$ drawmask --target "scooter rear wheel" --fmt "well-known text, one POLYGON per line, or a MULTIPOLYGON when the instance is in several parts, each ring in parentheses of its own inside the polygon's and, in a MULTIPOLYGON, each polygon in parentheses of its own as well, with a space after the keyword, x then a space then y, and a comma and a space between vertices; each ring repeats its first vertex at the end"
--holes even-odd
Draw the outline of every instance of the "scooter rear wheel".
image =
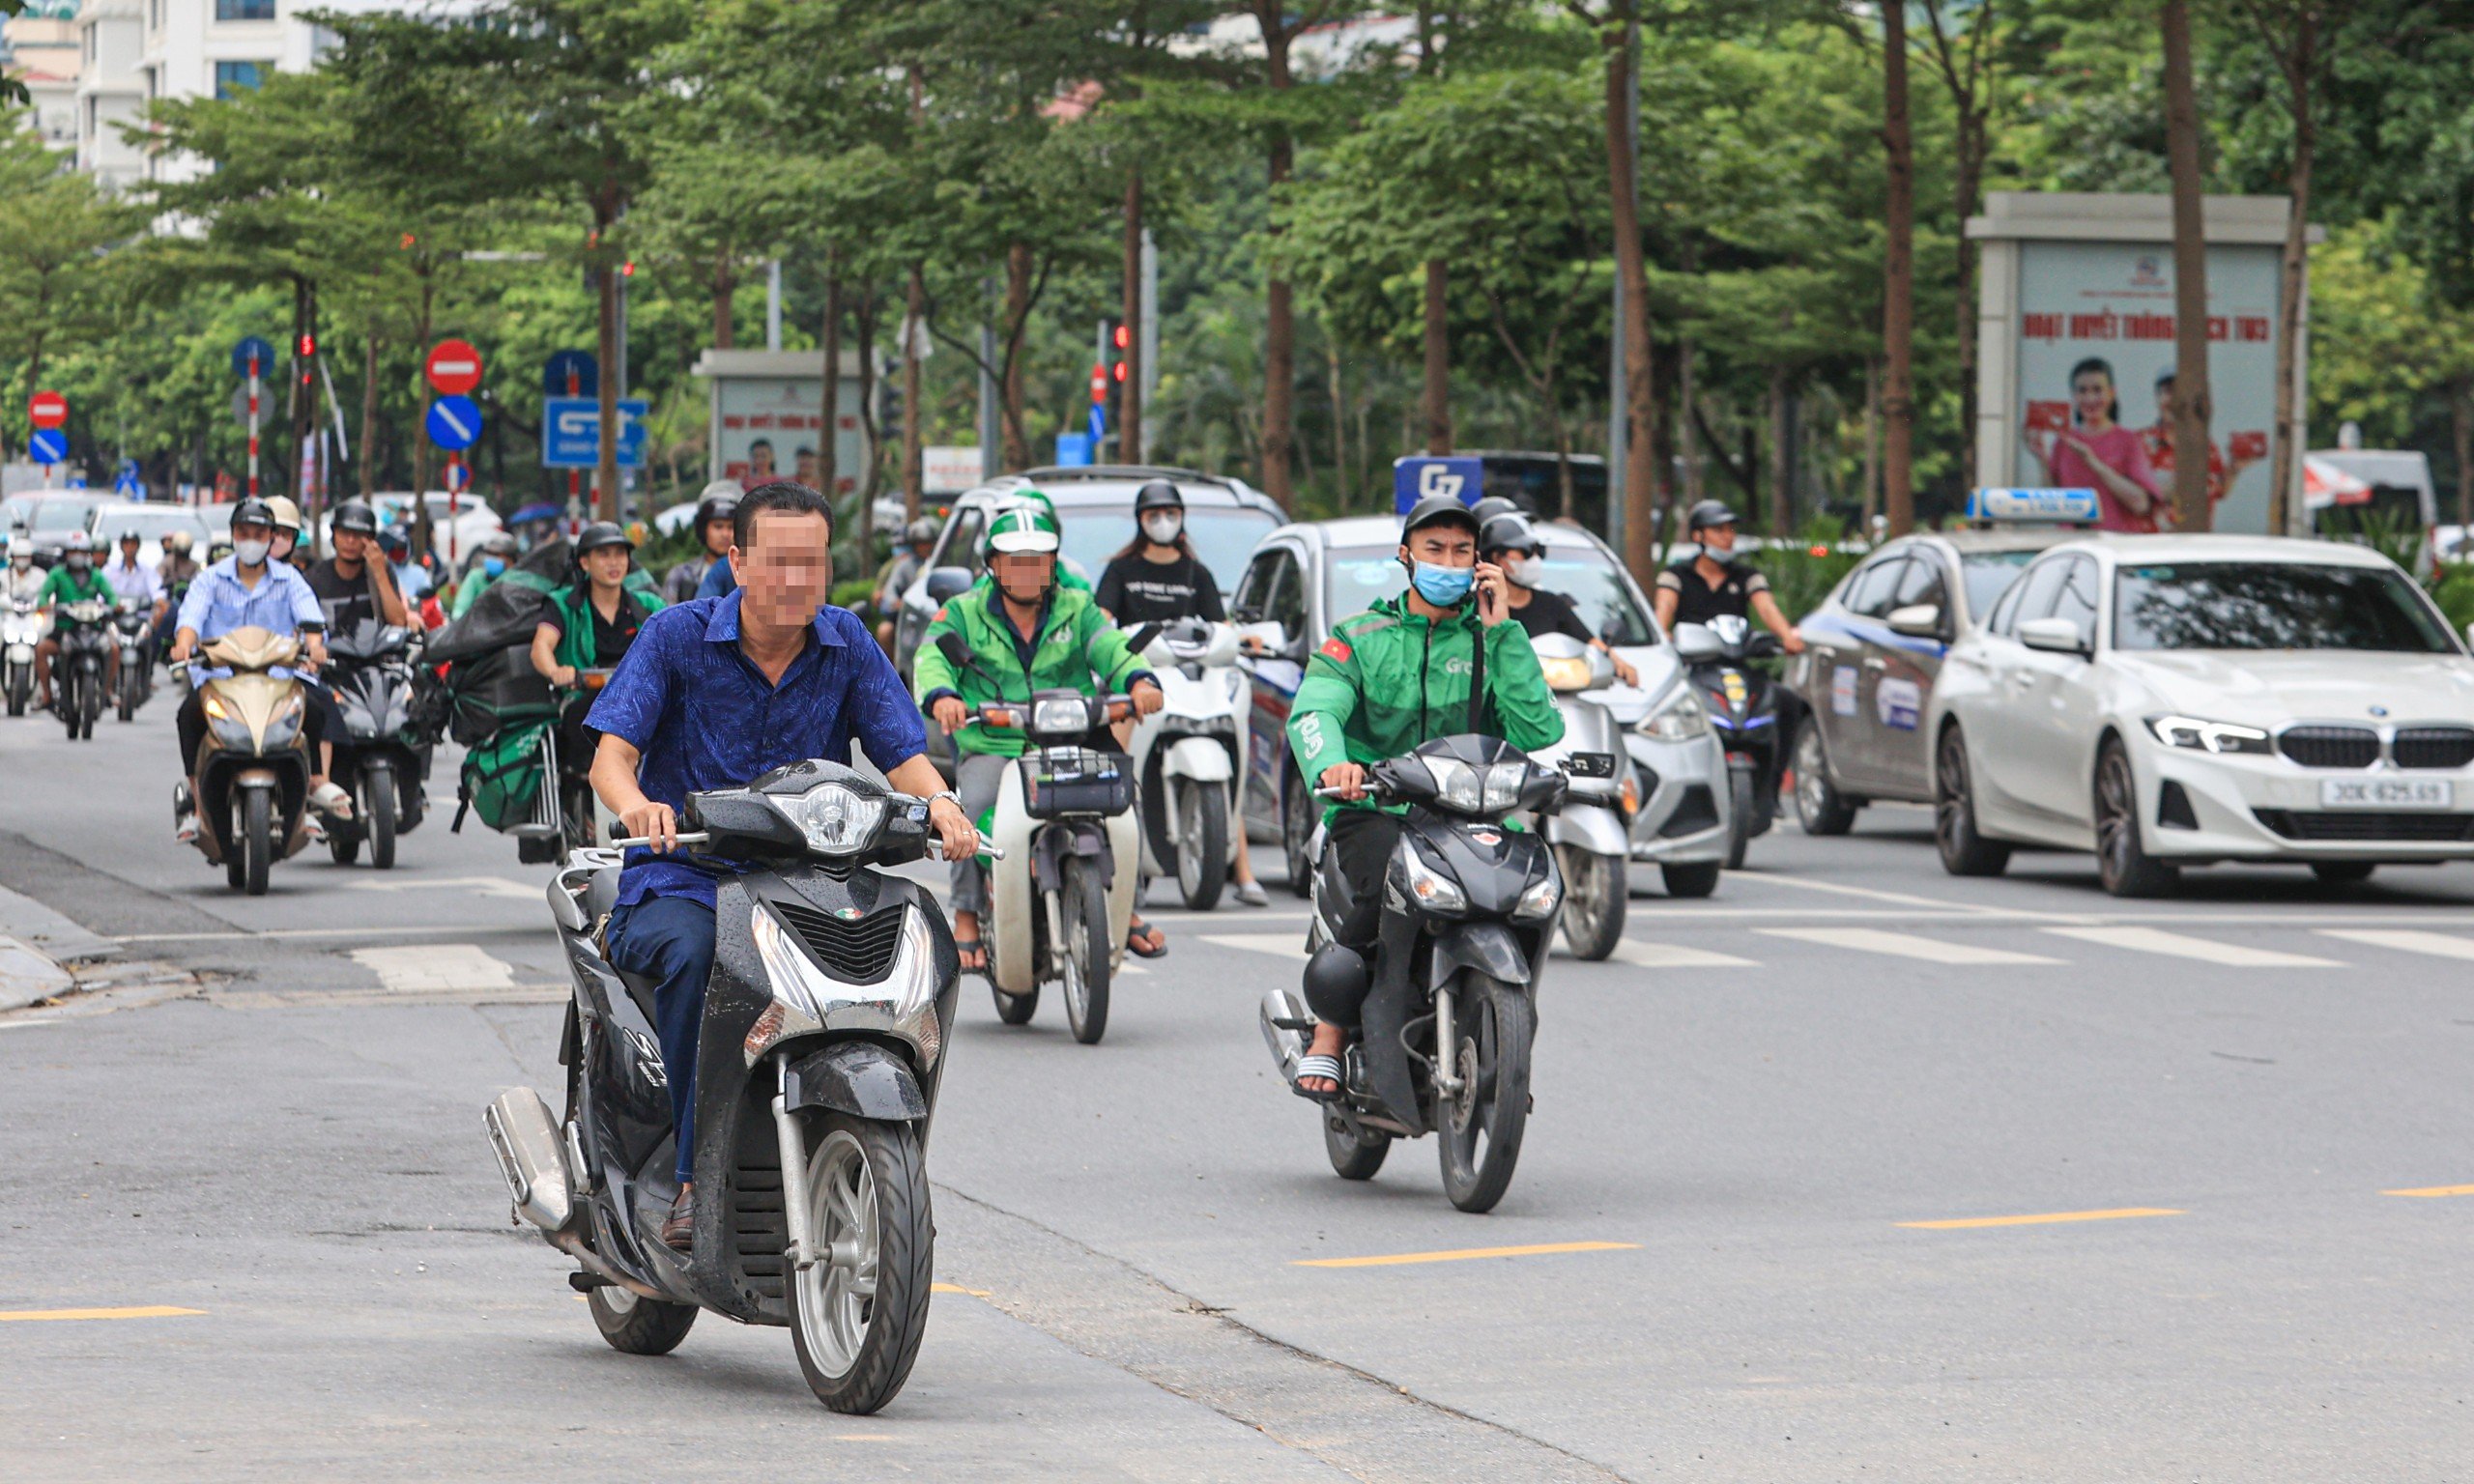
POLYGON ((1099 1042, 1105 1034, 1108 1015, 1112 956, 1107 895, 1098 874, 1086 870, 1079 858, 1064 862, 1060 907, 1066 935, 1064 995, 1070 1026, 1078 1042, 1087 1045, 1099 1042))
POLYGON ((1610 956, 1621 940, 1627 903, 1627 870, 1623 858, 1600 855, 1569 844, 1556 847, 1566 886, 1561 925, 1571 953, 1585 961, 1601 961, 1610 956))
POLYGON ((1464 1090, 1440 1107, 1439 1151, 1445 1191, 1456 1209, 1475 1213, 1491 1210, 1509 1187, 1517 1160, 1528 1110, 1531 1052, 1535 1029, 1535 1008, 1524 988, 1472 973, 1446 989, 1458 994, 1457 1047, 1438 1049, 1448 1055, 1464 1090))
POLYGON ((699 1314, 696 1306, 648 1299, 615 1284, 590 1289, 587 1302, 597 1330, 614 1349, 631 1355, 661 1356, 675 1349, 686 1336, 699 1314))
POLYGON ((1730 770, 1731 819, 1728 851, 1724 864, 1727 870, 1740 870, 1744 860, 1750 838, 1756 832, 1753 826, 1758 807, 1758 788, 1751 770, 1736 766, 1730 770))
POLYGON ((1393 1141, 1392 1134, 1378 1130, 1368 1130, 1366 1138, 1362 1142, 1338 1114, 1327 1111, 1324 1116, 1324 1136, 1328 1156, 1337 1175, 1345 1180, 1363 1181, 1373 1178, 1383 1163, 1393 1141))
POLYGON ((900 1391, 915 1359, 931 1303, 934 1231, 930 1193, 917 1128, 911 1124, 875 1122, 834 1112, 810 1126, 807 1232, 820 1260, 792 1273, 786 1289, 793 1344, 803 1373, 818 1398, 836 1413, 875 1413, 900 1391))
POLYGON ((1020 995, 1009 994, 992 985, 992 993, 999 1019, 1007 1025, 1018 1026, 1028 1023, 1032 1018, 1039 1003, 1039 988, 1035 986, 1027 992, 1020 995))

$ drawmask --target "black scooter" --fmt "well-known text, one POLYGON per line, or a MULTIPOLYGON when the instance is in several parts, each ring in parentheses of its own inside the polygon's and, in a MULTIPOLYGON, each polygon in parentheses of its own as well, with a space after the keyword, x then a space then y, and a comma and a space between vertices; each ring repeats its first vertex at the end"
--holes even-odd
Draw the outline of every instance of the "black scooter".
POLYGON ((835 1412, 873 1413, 900 1391, 915 1357, 929 1308, 934 1233, 923 1154, 956 1004, 959 960, 943 912, 924 888, 882 870, 928 858, 933 838, 926 801, 893 792, 848 766, 813 759, 772 771, 740 788, 691 794, 679 841, 700 855, 753 868, 717 879, 716 953, 703 1014, 698 1057, 692 1255, 663 1245, 658 1232, 676 1197, 674 1135, 654 1024, 654 984, 612 967, 601 947, 620 870, 618 850, 576 850, 547 894, 574 981, 560 1059, 567 1069, 566 1114, 557 1121, 532 1089, 512 1089, 491 1104, 484 1122, 519 1212, 581 1265, 571 1276, 607 1343, 627 1354, 663 1355, 682 1341, 701 1308, 748 1324, 788 1327, 811 1389, 835 1412))
POLYGON ((1776 638, 1740 615, 1722 615, 1706 624, 1678 624, 1673 638, 1691 683, 1704 698, 1729 763, 1731 829, 1726 870, 1740 869, 1751 838, 1768 833, 1775 820, 1787 739, 1780 735, 1780 682, 1749 665, 1749 661, 1781 653, 1776 638))
POLYGON ((56 611, 54 634, 60 643, 53 673, 55 714, 65 723, 69 740, 92 740, 94 724, 107 704, 106 680, 109 654, 115 642, 108 624, 111 610, 100 597, 63 606, 56 611), (63 625, 63 616, 75 624, 73 628, 63 625))
POLYGON ((153 623, 150 610, 138 598, 121 598, 112 620, 120 661, 119 692, 115 699, 117 720, 129 723, 151 694, 151 674, 156 653, 151 642, 153 623))
POLYGON ((1381 1167, 1393 1138, 1437 1133, 1446 1194, 1459 1210, 1481 1213, 1497 1204, 1510 1183, 1525 1129, 1538 989, 1563 904, 1564 886, 1551 847, 1539 834, 1510 829, 1505 819, 1526 811, 1551 815, 1567 797, 1568 776, 1611 778, 1616 760, 1604 753, 1573 753, 1560 770, 1542 766, 1501 739, 1469 734, 1438 739, 1368 769, 1372 795, 1380 803, 1408 803, 1400 838, 1380 883, 1347 881, 1333 850, 1320 850, 1302 992, 1272 989, 1259 1008, 1264 1035, 1284 1079, 1292 1083, 1316 1017, 1356 1029, 1345 1049, 1340 1096, 1323 1104, 1326 1154, 1342 1179, 1367 1180, 1381 1167), (1359 891, 1382 892, 1378 943, 1372 963, 1333 938, 1359 891))
POLYGON ((326 677, 345 725, 345 735, 334 739, 331 781, 354 796, 357 813, 350 820, 329 820, 325 826, 331 853, 337 865, 353 864, 365 841, 375 870, 392 869, 398 837, 417 827, 425 813, 425 786, 431 749, 416 720, 417 654, 412 632, 396 626, 359 624, 329 636, 330 670, 326 677))

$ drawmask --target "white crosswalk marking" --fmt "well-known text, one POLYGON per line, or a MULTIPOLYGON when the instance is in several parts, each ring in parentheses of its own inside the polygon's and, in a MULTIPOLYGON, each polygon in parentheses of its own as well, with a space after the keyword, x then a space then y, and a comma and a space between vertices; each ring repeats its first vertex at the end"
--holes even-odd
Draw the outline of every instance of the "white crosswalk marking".
POLYGON ((1303 932, 1291 933, 1239 933, 1203 935, 1199 941, 1217 946, 1301 959, 1306 957, 1303 932))
POLYGON ((1721 953, 1677 944, 1624 940, 1615 948, 1612 958, 1625 963, 1646 968, 1667 969, 1758 967, 1754 961, 1721 953))
POLYGON ((2118 926, 2111 927, 2059 927, 2043 928, 2046 932, 2110 947, 2239 967, 2345 967, 2336 960, 2237 945, 2146 927, 2118 926))
POLYGON ((2318 928, 2320 935, 2403 952, 2441 957, 2474 960, 2474 938, 2416 929, 2349 928, 2318 928))
POLYGON ((1765 935, 1805 941, 1830 947, 1947 964, 2006 965, 2052 965, 2063 960, 1974 944, 1958 943, 1874 928, 1782 928, 1754 929, 1765 935))
POLYGON ((386 989, 401 991, 446 991, 508 988, 514 985, 510 966, 470 943, 357 949, 349 956, 378 975, 386 989))

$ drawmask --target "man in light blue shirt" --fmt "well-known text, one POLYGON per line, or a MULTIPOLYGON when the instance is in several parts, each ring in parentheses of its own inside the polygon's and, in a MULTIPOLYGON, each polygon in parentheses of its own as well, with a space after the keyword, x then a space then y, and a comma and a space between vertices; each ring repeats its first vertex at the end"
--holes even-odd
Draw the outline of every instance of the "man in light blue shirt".
MULTIPOLYGON (((234 554, 203 570, 191 585, 181 605, 170 662, 184 664, 198 647, 243 627, 259 627, 278 635, 302 634, 308 666, 313 669, 325 663, 323 609, 305 579, 289 564, 270 561, 275 515, 265 501, 251 498, 237 506, 231 520, 234 554)), ((349 798, 325 777, 330 752, 322 736, 320 706, 309 704, 302 728, 317 762, 308 802, 319 811, 349 815, 349 798)), ((206 733, 202 688, 184 700, 177 717, 184 779, 193 768, 206 733)), ((196 824, 186 783, 176 793, 177 829, 182 841, 193 840, 196 824)))

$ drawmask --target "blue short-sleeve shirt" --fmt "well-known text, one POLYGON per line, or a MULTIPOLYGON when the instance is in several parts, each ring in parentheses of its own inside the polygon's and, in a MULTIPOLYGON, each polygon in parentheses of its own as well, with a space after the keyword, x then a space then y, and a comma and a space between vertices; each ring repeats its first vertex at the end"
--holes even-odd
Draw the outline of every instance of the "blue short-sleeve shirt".
MULTIPOLYGON (((638 783, 647 797, 682 810, 691 791, 738 786, 771 769, 814 756, 845 761, 854 739, 871 763, 887 772, 926 750, 923 718, 894 668, 856 616, 843 608, 822 607, 810 629, 811 640, 776 684, 768 682, 738 647, 741 592, 725 597, 696 599, 651 614, 587 715, 588 728, 622 738, 642 753, 638 783)), ((683 897, 713 904, 715 872, 734 870, 730 864, 639 850, 630 852, 618 898, 622 907, 655 897, 683 897)))

